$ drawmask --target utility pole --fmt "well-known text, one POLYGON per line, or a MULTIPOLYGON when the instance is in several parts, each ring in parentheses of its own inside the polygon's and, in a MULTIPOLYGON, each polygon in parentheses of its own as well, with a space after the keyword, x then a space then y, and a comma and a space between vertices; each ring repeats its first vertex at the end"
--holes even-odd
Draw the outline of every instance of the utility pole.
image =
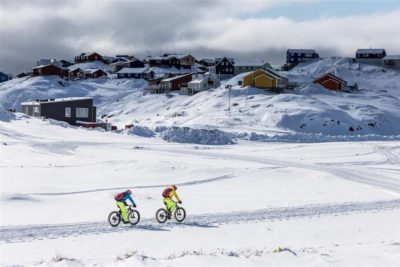
POLYGON ((232 85, 228 85, 226 86, 228 90, 228 112, 230 118, 231 116, 231 89, 232 85))

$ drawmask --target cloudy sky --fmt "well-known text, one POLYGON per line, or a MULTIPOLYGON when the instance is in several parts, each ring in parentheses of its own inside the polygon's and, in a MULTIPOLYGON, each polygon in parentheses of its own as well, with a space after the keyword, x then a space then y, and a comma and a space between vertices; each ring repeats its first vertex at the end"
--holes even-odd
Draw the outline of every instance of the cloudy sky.
POLYGON ((274 64, 284 63, 286 48, 316 48, 321 56, 353 56, 356 49, 368 47, 385 48, 389 54, 400 54, 400 0, 227 0, 57 0, 0 0, 0 71, 15 73, 28 70, 41 58, 71 59, 80 52, 95 51, 105 55, 132 54, 143 57, 149 54, 157 56, 161 52, 179 52, 190 53, 197 57, 231 56, 241 60, 266 60, 274 64))

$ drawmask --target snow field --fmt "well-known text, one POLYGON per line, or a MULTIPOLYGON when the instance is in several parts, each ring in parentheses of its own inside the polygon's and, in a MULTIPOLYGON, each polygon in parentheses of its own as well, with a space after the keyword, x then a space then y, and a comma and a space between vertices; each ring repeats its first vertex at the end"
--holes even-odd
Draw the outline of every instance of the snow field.
POLYGON ((396 266, 399 261, 399 189, 400 183, 399 174, 400 142, 294 143, 274 143, 240 142, 235 145, 219 146, 167 143, 158 137, 148 138, 67 127, 49 122, 23 116, 15 120, 0 122, 1 146, 1 241, 1 265, 82 266, 92 265, 109 266, 143 265, 150 266, 225 265, 296 265, 319 266, 373 265, 396 266), (116 208, 112 195, 126 188, 132 188, 142 219, 137 227, 121 226, 115 229, 108 226, 106 220, 108 213, 116 208), (161 192, 164 186, 174 183, 178 185, 178 192, 188 213, 187 219, 182 225, 171 221, 162 226, 155 222, 154 213, 162 205, 161 192), (291 249, 297 256, 287 251, 272 253, 278 247, 291 249))

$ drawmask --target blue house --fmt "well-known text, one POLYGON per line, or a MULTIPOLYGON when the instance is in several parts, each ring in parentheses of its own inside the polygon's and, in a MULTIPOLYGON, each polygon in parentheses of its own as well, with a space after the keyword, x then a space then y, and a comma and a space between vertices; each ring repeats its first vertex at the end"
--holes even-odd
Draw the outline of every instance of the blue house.
POLYGON ((286 63, 291 64, 295 64, 309 61, 317 59, 319 59, 319 55, 318 54, 315 50, 311 49, 288 49, 287 52, 286 63))
POLYGON ((7 81, 12 79, 11 75, 8 75, 2 72, 0 72, 0 83, 7 81))

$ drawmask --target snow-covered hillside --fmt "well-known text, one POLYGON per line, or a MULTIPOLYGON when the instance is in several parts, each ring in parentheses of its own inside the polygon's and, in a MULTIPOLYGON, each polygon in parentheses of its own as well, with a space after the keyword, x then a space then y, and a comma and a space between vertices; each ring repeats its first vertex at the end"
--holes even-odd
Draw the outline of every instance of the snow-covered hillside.
POLYGON ((139 127, 146 127, 160 136, 167 128, 178 127, 177 131, 182 132, 182 127, 201 129, 217 129, 224 132, 227 138, 234 140, 257 140, 261 141, 286 140, 328 141, 337 140, 379 140, 400 138, 400 72, 373 66, 356 64, 347 58, 328 58, 317 62, 299 65, 289 72, 281 72, 292 81, 301 85, 294 90, 279 94, 271 93, 252 88, 241 88, 236 85, 238 77, 224 82, 220 88, 190 96, 181 95, 174 93, 167 95, 143 95, 142 88, 146 85, 145 81, 102 79, 84 81, 64 82, 57 78, 45 78, 17 79, 0 85, 0 103, 5 108, 19 108, 20 103, 29 99, 72 96, 93 96, 98 107, 98 116, 103 117, 120 127, 132 123, 139 127), (350 82, 356 82, 359 86, 359 91, 355 93, 332 92, 312 83, 313 78, 332 71, 350 82), (225 84, 232 84, 230 113, 229 110, 229 94, 225 84))
POLYGON ((278 266, 397 266, 400 261, 399 233, 400 205, 400 141, 298 144, 294 143, 239 143, 234 146, 210 146, 169 143, 159 139, 116 134, 94 130, 77 129, 54 121, 34 119, 0 110, 1 189, 0 202, 1 215, 0 238, 0 266, 278 266), (116 208, 113 194, 131 188, 142 218, 138 225, 133 227, 125 225, 113 228, 107 224, 108 213, 116 208), (154 220, 154 212, 163 205, 161 194, 164 187, 175 183, 188 215, 181 225, 171 220, 162 226, 154 220))

